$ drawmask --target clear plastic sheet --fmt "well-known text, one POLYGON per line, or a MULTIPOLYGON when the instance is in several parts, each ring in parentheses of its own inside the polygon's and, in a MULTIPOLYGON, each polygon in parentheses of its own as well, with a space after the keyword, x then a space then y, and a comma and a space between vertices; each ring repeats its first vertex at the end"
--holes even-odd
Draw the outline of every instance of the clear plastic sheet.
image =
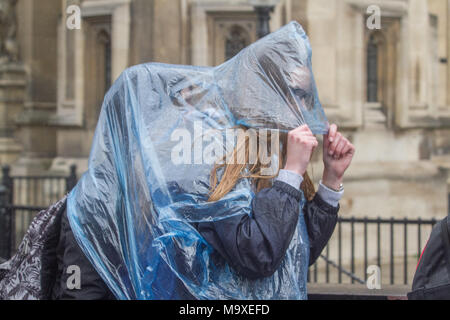
MULTIPOLYGON (((213 140, 222 143, 221 136, 228 129, 240 125, 257 128, 288 130, 306 123, 316 135, 328 132, 328 124, 318 98, 311 68, 311 51, 308 39, 298 22, 291 23, 251 45, 232 59, 217 67, 194 67, 150 63, 133 67, 125 71, 106 94, 95 135, 89 161, 89 168, 68 197, 68 217, 77 241, 113 293, 120 299, 183 299, 177 293, 181 283, 196 299, 306 299, 306 281, 309 256, 308 237, 302 213, 296 231, 282 264, 273 276, 258 280, 244 279, 226 264, 216 265, 211 257, 213 249, 196 230, 195 223, 220 220, 237 215, 251 215, 251 202, 254 196, 251 182, 246 179, 240 180, 234 189, 218 202, 207 202, 210 184, 209 178, 216 159, 205 160, 201 152, 213 140), (173 156, 185 132, 191 135, 192 154, 182 161, 173 156)), ((221 145, 223 152, 230 151, 226 142, 221 145)), ((299 207, 300 214, 304 202, 299 207)))

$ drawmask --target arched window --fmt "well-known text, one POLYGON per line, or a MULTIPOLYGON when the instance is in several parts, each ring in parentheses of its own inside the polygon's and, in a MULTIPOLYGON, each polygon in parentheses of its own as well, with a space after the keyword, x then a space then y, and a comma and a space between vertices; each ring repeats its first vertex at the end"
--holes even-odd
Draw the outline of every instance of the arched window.
POLYGON ((379 54, 379 48, 378 43, 374 34, 371 34, 369 40, 367 47, 367 102, 379 102, 378 87, 379 76, 378 72, 379 68, 378 62, 379 54))
POLYGON ((381 23, 381 29, 374 30, 370 30, 366 28, 365 33, 365 82, 365 95, 366 102, 364 111, 365 125, 370 125, 391 127, 395 122, 398 93, 397 76, 397 66, 399 54, 398 49, 398 42, 401 37, 401 22, 400 18, 383 17, 381 23))
POLYGON ((250 44, 250 37, 248 33, 245 29, 237 25, 233 25, 230 29, 225 41, 225 54, 226 60, 229 60, 250 44))
POLYGON ((103 73, 104 79, 104 87, 105 93, 110 88, 111 84, 111 38, 109 33, 105 30, 100 30, 97 36, 97 40, 101 47, 101 51, 103 52, 103 65, 104 75, 103 73))
POLYGON ((99 116, 105 93, 109 90, 112 82, 112 55, 111 20, 110 16, 93 16, 85 19, 83 25, 85 37, 84 68, 85 85, 84 92, 84 104, 85 108, 84 113, 86 127, 90 130, 94 130, 99 116))

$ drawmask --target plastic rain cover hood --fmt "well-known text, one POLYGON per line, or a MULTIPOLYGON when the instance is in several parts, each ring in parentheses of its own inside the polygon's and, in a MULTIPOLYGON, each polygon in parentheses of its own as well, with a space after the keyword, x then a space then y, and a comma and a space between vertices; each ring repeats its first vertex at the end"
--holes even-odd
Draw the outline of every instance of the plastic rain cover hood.
POLYGON ((180 141, 174 139, 175 133, 186 132, 193 134, 192 144, 196 144, 205 132, 213 130, 221 132, 239 125, 255 128, 289 130, 306 123, 316 135, 328 133, 328 123, 318 98, 311 67, 311 50, 308 38, 299 23, 291 23, 244 49, 237 56, 217 67, 195 67, 149 63, 125 70, 105 96, 91 151, 88 170, 70 194, 68 202, 68 217, 75 236, 83 251, 118 299, 180 299, 175 293, 180 283, 197 299, 306 299, 306 280, 309 257, 308 239, 302 213, 298 227, 281 265, 272 277, 256 280, 249 280, 239 275, 226 264, 216 265, 211 258, 213 249, 195 229, 195 223, 216 221, 237 215, 251 215, 251 203, 254 193, 250 180, 241 179, 232 191, 219 201, 207 202, 210 184, 209 179, 214 162, 202 161, 193 153, 192 164, 173 160, 173 153, 180 141))

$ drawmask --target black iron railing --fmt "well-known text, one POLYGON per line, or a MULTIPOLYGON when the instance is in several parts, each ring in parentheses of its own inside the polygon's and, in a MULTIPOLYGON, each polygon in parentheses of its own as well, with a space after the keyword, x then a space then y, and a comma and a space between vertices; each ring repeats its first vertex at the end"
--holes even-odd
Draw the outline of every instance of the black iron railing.
POLYGON ((0 257, 5 258, 9 258, 19 244, 32 220, 37 213, 59 200, 75 186, 77 182, 76 166, 71 166, 69 176, 54 175, 26 176, 11 175, 9 166, 2 167, 2 177, 0 183, 0 257))
POLYGON ((322 253, 321 258, 310 268, 309 277, 309 282, 336 283, 364 283, 367 279, 367 270, 370 265, 374 265, 380 268, 382 275, 388 274, 382 278, 385 283, 393 284, 410 284, 419 258, 433 227, 436 223, 437 219, 408 219, 358 218, 353 217, 349 218, 339 218, 337 226, 332 238, 322 253))
MULTIPOLYGON (((371 265, 380 266, 383 282, 387 284, 407 284, 411 282, 417 261, 433 227, 437 220, 408 219, 360 218, 352 217, 348 218, 339 218, 334 234, 319 259, 309 270, 309 282, 316 283, 358 283, 363 284, 367 279, 366 269, 371 265)), ((9 258, 22 238, 33 218, 41 210, 60 199, 75 186, 77 180, 76 167, 72 166, 69 176, 11 176, 8 166, 2 169, 3 174, 0 183, 0 257, 9 258)))
POLYGON ((47 175, 29 176, 11 175, 9 166, 4 166, 2 169, 2 177, 1 184, 9 190, 9 203, 16 205, 25 206, 46 207, 59 200, 74 187, 77 182, 76 166, 74 165, 70 167, 70 172, 68 176, 56 175, 47 175))

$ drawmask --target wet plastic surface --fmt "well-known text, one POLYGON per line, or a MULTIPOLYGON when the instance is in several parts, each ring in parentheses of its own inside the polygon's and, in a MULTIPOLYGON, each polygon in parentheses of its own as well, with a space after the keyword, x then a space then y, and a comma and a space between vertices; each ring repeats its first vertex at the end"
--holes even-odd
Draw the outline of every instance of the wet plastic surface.
POLYGON ((216 221, 237 215, 251 215, 251 204, 254 194, 250 180, 241 179, 234 189, 218 202, 208 202, 211 170, 217 157, 206 162, 205 151, 210 141, 216 141, 225 153, 229 149, 223 139, 225 130, 240 125, 256 128, 289 130, 306 123, 316 135, 328 132, 328 124, 319 101, 311 69, 311 51, 308 39, 298 23, 293 22, 255 43, 227 62, 217 67, 197 67, 156 64, 144 64, 126 70, 115 83, 105 97, 90 155, 89 168, 70 195, 68 201, 68 218, 76 238, 85 253, 118 299, 164 299, 183 298, 176 294, 180 282, 196 299, 306 299, 306 281, 309 256, 308 236, 302 214, 285 258, 273 276, 258 280, 248 280, 237 274, 227 265, 215 265, 211 256, 213 249, 196 230, 194 223, 216 221), (188 142, 193 152, 181 161, 177 157, 180 141, 188 142))

